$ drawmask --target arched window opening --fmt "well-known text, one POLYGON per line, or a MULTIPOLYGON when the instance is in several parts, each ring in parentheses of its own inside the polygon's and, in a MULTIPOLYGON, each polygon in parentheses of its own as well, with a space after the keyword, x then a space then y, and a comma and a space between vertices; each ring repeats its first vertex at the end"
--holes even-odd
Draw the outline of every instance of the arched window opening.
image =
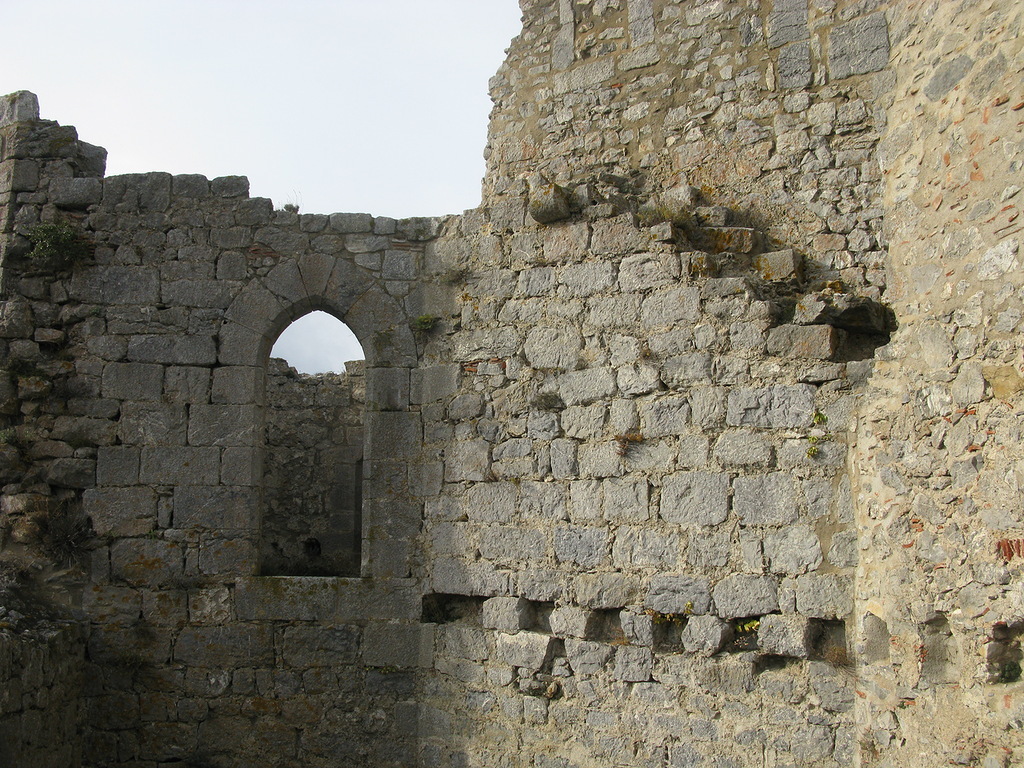
POLYGON ((264 511, 261 533, 261 574, 271 576, 359 576, 361 555, 363 434, 365 395, 363 351, 354 334, 335 317, 319 310, 296 320, 277 338, 266 370, 266 425, 264 463, 264 511))

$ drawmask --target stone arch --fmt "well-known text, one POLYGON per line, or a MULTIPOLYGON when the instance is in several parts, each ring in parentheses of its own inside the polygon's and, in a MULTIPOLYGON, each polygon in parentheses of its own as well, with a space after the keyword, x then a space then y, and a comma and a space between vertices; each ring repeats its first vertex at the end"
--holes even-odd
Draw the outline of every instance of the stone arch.
MULTIPOLYGON (((252 473, 260 487, 259 520, 253 535, 259 541, 265 508, 263 495, 264 445, 267 365, 272 346, 282 331, 295 320, 315 310, 327 312, 348 326, 362 345, 365 356, 365 401, 362 500, 362 555, 358 573, 363 576, 405 574, 408 570, 406 549, 389 545, 391 537, 387 530, 395 497, 409 499, 406 471, 396 471, 396 464, 408 459, 410 451, 419 451, 422 430, 418 413, 409 410, 410 372, 417 362, 416 344, 406 308, 386 291, 374 272, 354 264, 348 256, 336 257, 314 254, 282 261, 263 278, 250 283, 231 302, 218 336, 218 362, 223 375, 241 377, 251 383, 244 404, 254 405, 259 416, 251 446, 252 473), (391 450, 396 434, 404 441, 401 451, 391 450)), ((419 510, 410 510, 408 517, 419 519, 419 510)))

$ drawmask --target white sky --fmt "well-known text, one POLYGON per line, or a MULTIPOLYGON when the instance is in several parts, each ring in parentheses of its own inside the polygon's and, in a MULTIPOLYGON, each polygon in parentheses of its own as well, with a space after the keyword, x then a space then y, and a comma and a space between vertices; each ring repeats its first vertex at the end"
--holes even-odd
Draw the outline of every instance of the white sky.
MULTIPOLYGON (((498 69, 511 38, 521 30, 518 0, 56 0, 0 1, 6 35, 0 50, 0 94, 29 89, 39 96, 42 117, 77 127, 80 138, 108 149, 107 175, 151 171, 249 176, 252 196, 271 197, 278 207, 292 202, 308 213, 361 212, 396 217, 452 214, 479 205, 488 112, 487 81, 498 69)), ((286 356, 292 364, 311 372, 315 367, 286 356)), ((362 357, 347 350, 339 358, 362 357)), ((335 344, 322 339, 313 347, 335 344)))

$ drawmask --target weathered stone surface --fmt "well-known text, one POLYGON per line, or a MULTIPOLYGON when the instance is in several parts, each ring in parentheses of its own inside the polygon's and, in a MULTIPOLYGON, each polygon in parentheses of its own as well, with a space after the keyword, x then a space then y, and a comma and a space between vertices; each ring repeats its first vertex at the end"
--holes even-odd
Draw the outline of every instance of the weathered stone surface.
POLYGON ((837 574, 808 574, 797 578, 796 600, 797 612, 813 618, 840 618, 848 615, 852 609, 851 585, 848 578, 837 574))
POLYGON ((593 568, 603 562, 606 556, 608 534, 605 530, 598 528, 575 527, 557 528, 554 535, 554 547, 556 556, 560 562, 573 563, 585 569, 593 568))
POLYGON ((653 577, 645 602, 646 606, 659 613, 684 616, 693 614, 700 615, 708 613, 710 609, 710 593, 709 584, 706 578, 683 575, 661 574, 653 577))
POLYGON ((534 328, 527 337, 524 349, 529 364, 535 368, 558 370, 574 370, 579 363, 582 346, 582 338, 575 329, 563 328, 534 328))
POLYGON ((763 279, 774 282, 797 280, 803 279, 803 259, 791 249, 785 249, 761 254, 755 258, 754 265, 763 279))
POLYGON ((536 221, 543 224, 549 224, 567 218, 570 213, 570 207, 569 196, 563 188, 540 175, 536 174, 529 179, 529 197, 527 209, 531 217, 536 221))
POLYGON ((822 563, 822 553, 819 539, 812 528, 806 525, 798 524, 769 532, 765 536, 763 543, 764 554, 770 569, 774 572, 794 575, 815 570, 822 563))
POLYGON ((515 667, 536 671, 543 665, 551 648, 552 640, 550 636, 527 632, 520 632, 516 634, 499 633, 497 635, 496 655, 501 661, 515 667))
POLYGON ((832 79, 840 79, 859 74, 865 74, 883 69, 888 63, 890 50, 887 21, 884 12, 879 12, 836 26, 829 36, 829 66, 832 79))
MULTIPOLYGON (((813 73, 811 63, 810 46, 805 41, 786 45, 779 50, 778 57, 778 81, 780 86, 784 88, 802 88, 810 85, 813 79, 813 73)), ((750 252, 751 248, 743 252, 750 252)))
POLYGON ((762 617, 758 629, 758 643, 760 650, 766 653, 806 659, 810 652, 811 639, 811 625, 809 620, 803 616, 788 614, 771 614, 762 617))
POLYGON ((814 412, 814 396, 815 388, 809 385, 796 385, 749 389, 735 389, 728 394, 726 421, 730 426, 748 426, 766 428, 793 428, 810 426, 814 412))
POLYGON ((565 639, 565 646, 567 659, 574 673, 581 676, 594 675, 603 671, 615 652, 613 648, 607 644, 575 639, 565 639))
POLYGON ((778 610, 777 584, 772 578, 765 576, 756 576, 744 574, 734 574, 724 578, 716 584, 712 592, 717 615, 726 619, 759 616, 778 610))
POLYGON ((769 330, 767 348, 769 353, 797 358, 824 360, 832 360, 837 352, 843 332, 829 325, 812 325, 808 326, 792 325, 783 325, 769 330))
POLYGON ((765 466, 770 463, 773 452, 771 446, 767 440, 759 434, 747 432, 726 432, 715 443, 712 453, 713 457, 726 466, 765 466))
POLYGON ((229 669, 241 664, 265 664, 274 658, 273 631, 268 627, 238 627, 207 627, 185 628, 178 637, 174 645, 174 658, 182 663, 203 667, 229 669))
POLYGON ((777 472, 760 477, 754 476, 737 478, 734 482, 734 491, 733 506, 740 521, 745 525, 783 525, 797 520, 798 512, 792 477, 786 473, 777 472))
POLYGON ((732 630, 730 624, 713 615, 704 615, 702 616, 694 616, 688 619, 681 635, 681 641, 685 650, 690 653, 709 656, 718 652, 732 638, 732 630))
POLYGON ((724 473, 696 472, 681 472, 666 477, 662 491, 660 511, 661 518, 669 522, 684 525, 710 526, 719 524, 727 518, 729 507, 729 476, 724 473))
POLYGON ((780 0, 774 4, 774 10, 769 15, 767 21, 767 42, 770 47, 778 47, 786 43, 808 38, 807 17, 807 0, 780 0))
POLYGON ((793 322, 799 325, 818 324, 826 324, 853 331, 879 333, 888 332, 891 328, 891 321, 888 313, 883 306, 868 298, 838 293, 819 292, 804 295, 797 304, 793 322))
POLYGON ((653 658, 651 648, 642 648, 620 647, 615 650, 615 661, 613 674, 616 679, 626 682, 644 682, 650 679, 653 669, 653 658))
POLYGON ((30 305, 26 302, 12 299, 0 302, 0 338, 28 338, 32 336, 34 326, 32 313, 30 305))
MULTIPOLYGON (((364 630, 362 641, 363 649, 362 661, 367 665, 385 667, 430 667, 433 662, 433 637, 428 627, 406 624, 374 622, 364 630)), ((354 657, 355 642, 349 647, 343 647, 339 649, 348 658, 354 657)), ((297 665, 304 667, 311 666, 303 659, 299 659, 297 665)), ((324 665, 330 662, 320 661, 324 665)))
POLYGON ((152 489, 140 487, 92 489, 85 492, 83 512, 90 518, 93 529, 97 535, 135 536, 144 535, 155 527, 157 512, 157 495, 152 489))
POLYGON ((102 180, 97 178, 56 178, 50 184, 49 192, 52 202, 59 207, 67 209, 85 209, 90 205, 100 202, 102 195, 102 180))

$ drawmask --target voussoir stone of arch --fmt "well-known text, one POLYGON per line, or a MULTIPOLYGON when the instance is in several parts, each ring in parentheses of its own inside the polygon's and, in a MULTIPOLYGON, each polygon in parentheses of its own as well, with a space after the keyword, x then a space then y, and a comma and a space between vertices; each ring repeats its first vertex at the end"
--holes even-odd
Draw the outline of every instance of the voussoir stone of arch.
POLYGON ((251 283, 233 300, 225 313, 225 318, 255 330, 262 331, 269 328, 285 311, 287 307, 276 295, 262 285, 255 283, 251 283))
POLYGON ((392 366, 413 366, 416 362, 415 344, 407 317, 391 298, 381 291, 373 290, 360 296, 345 315, 343 320, 363 342, 364 352, 371 363, 385 363, 392 366))
POLYGON ((226 321, 222 326, 218 335, 218 362, 223 365, 260 366, 264 363, 262 356, 264 351, 269 352, 274 339, 263 333, 236 322, 226 321))
POLYGON ((289 258, 278 263, 263 280, 265 287, 289 305, 293 306, 307 298, 307 292, 296 260, 289 258))
MULTIPOLYGON (((342 315, 347 314, 357 300, 369 292, 375 292, 381 296, 385 295, 383 289, 378 287, 372 272, 358 266, 347 258, 336 259, 330 275, 324 287, 322 295, 327 303, 342 315)), ((390 304, 394 302, 391 298, 382 299, 390 304)))
POLYGON ((311 296, 321 296, 325 294, 328 282, 334 269, 338 258, 320 253, 302 255, 298 260, 298 267, 306 295, 311 296))

